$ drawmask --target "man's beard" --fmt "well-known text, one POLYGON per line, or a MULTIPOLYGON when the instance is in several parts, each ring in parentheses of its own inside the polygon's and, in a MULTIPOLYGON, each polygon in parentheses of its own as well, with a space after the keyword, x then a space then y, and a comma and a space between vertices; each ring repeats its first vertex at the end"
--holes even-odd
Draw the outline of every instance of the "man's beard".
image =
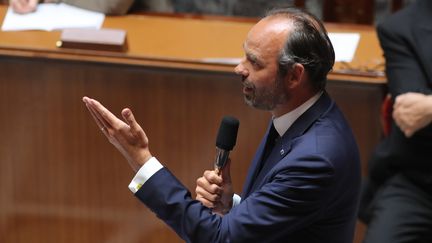
POLYGON ((268 111, 272 110, 279 104, 283 104, 288 100, 289 96, 285 89, 284 84, 284 80, 278 76, 271 87, 262 87, 257 89, 253 83, 247 80, 244 81, 243 85, 247 88, 253 91, 249 94, 244 94, 244 99, 247 104, 258 109, 268 110, 268 111))

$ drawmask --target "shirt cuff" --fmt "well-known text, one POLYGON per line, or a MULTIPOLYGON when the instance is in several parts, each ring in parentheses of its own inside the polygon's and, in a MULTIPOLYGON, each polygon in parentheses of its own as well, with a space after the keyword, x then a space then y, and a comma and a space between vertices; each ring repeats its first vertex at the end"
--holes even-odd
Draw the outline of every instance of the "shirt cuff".
POLYGON ((235 194, 233 196, 233 201, 232 208, 233 208, 238 205, 239 205, 241 201, 241 197, 239 195, 235 194))
POLYGON ((158 171, 163 168, 162 164, 154 157, 152 157, 142 166, 136 174, 135 176, 130 183, 128 187, 134 193, 136 193, 146 181, 158 171))

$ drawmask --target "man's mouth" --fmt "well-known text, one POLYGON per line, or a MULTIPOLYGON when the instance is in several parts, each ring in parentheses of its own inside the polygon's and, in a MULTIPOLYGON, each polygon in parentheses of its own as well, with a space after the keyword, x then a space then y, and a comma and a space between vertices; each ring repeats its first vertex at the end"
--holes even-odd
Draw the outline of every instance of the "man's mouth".
POLYGON ((251 93, 253 90, 253 88, 246 86, 244 86, 243 89, 243 93, 246 94, 251 93))

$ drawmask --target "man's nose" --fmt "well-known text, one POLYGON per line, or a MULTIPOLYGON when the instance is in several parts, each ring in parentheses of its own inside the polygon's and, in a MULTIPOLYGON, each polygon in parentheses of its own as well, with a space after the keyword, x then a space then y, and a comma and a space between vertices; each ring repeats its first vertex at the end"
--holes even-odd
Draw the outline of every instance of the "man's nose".
POLYGON ((243 62, 244 61, 240 62, 235 68, 234 71, 237 75, 241 75, 242 76, 247 77, 249 73, 248 74, 248 70, 244 67, 243 62))

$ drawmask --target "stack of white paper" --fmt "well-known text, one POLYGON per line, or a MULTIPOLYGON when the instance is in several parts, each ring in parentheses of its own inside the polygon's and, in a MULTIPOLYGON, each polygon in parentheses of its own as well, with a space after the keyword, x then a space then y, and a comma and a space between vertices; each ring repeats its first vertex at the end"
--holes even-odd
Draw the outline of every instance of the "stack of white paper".
POLYGON ((49 31, 57 29, 76 28, 93 28, 100 29, 103 23, 105 16, 104 14, 82 9, 62 3, 56 4, 50 3, 52 4, 39 4, 36 12, 25 14, 18 14, 13 12, 13 9, 9 8, 3 22, 2 29, 4 31, 31 30, 44 30, 49 31))
POLYGON ((335 51, 335 56, 336 62, 351 62, 355 54, 360 38, 360 34, 356 33, 329 33, 329 38, 332 43, 333 46, 335 51))

